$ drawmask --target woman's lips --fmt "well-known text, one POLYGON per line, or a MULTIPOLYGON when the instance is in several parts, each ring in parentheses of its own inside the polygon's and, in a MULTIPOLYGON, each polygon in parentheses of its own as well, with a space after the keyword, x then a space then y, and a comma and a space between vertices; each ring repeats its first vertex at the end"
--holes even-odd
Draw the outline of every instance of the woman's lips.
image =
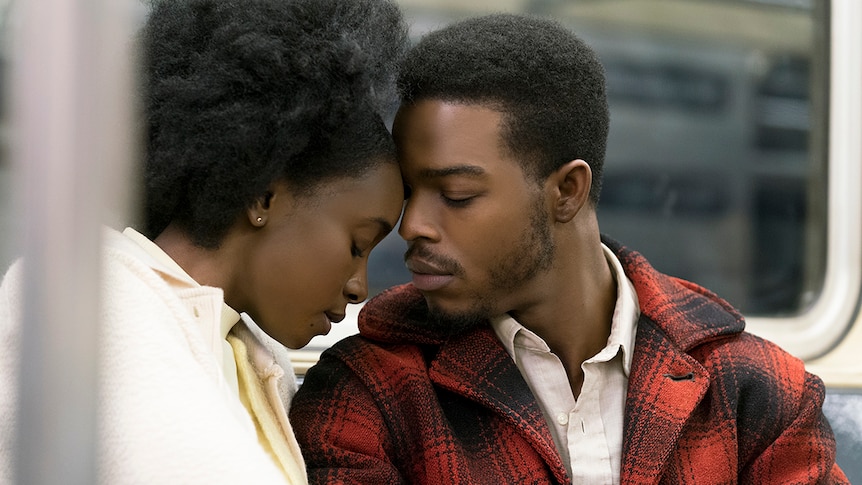
POLYGON ((325 314, 331 323, 338 323, 342 321, 345 317, 345 313, 336 313, 326 312, 325 314))
POLYGON ((318 334, 323 335, 328 334, 331 330, 333 323, 337 323, 345 318, 345 314, 337 313, 326 312, 323 314, 322 331, 318 334))

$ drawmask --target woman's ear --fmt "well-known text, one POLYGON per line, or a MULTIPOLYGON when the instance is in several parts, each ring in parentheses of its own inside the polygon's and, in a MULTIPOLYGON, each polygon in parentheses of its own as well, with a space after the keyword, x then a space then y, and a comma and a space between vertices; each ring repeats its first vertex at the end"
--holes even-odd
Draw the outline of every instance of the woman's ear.
POLYGON ((547 181, 556 199, 554 203, 554 213, 556 221, 565 223, 573 219, 584 206, 588 204, 592 178, 591 170, 588 164, 579 158, 565 164, 550 175, 547 181))
POLYGON ((266 225, 269 215, 271 203, 275 196, 274 192, 268 191, 265 194, 257 198, 252 205, 248 208, 247 213, 250 223, 255 227, 262 227, 266 225))

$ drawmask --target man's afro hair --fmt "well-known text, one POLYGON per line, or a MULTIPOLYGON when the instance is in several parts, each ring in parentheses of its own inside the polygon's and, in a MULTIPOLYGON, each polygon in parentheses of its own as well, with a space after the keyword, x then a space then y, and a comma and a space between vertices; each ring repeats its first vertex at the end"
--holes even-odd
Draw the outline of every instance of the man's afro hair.
POLYGON ((400 71, 398 85, 403 101, 409 103, 429 99, 484 105, 503 113, 502 139, 509 150, 522 164, 526 172, 539 181, 564 164, 577 158, 585 160, 593 171, 592 200, 598 202, 609 122, 604 70, 595 52, 569 29, 554 20, 536 16, 501 13, 466 19, 426 35, 407 55, 400 71))

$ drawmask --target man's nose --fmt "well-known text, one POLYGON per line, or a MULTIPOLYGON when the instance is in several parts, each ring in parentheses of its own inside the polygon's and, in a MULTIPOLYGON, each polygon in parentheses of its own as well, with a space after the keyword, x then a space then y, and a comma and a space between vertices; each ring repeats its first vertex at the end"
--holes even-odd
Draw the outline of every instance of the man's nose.
POLYGON ((398 232, 403 239, 410 242, 423 238, 435 241, 439 239, 439 233, 433 221, 433 205, 418 196, 414 193, 406 202, 404 211, 398 232))

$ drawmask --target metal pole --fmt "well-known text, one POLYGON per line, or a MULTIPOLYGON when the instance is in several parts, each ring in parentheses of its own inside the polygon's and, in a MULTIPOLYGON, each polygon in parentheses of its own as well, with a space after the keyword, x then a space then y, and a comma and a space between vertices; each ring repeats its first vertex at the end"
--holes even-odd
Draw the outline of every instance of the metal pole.
POLYGON ((16 204, 12 214, 24 219, 23 243, 25 266, 16 480, 22 484, 91 484, 96 482, 99 300, 100 225, 107 215, 105 207, 127 207, 127 202, 117 202, 125 193, 131 158, 130 97, 132 2, 125 0, 30 0, 16 2, 10 55, 11 91, 11 159, 15 173, 16 204))

